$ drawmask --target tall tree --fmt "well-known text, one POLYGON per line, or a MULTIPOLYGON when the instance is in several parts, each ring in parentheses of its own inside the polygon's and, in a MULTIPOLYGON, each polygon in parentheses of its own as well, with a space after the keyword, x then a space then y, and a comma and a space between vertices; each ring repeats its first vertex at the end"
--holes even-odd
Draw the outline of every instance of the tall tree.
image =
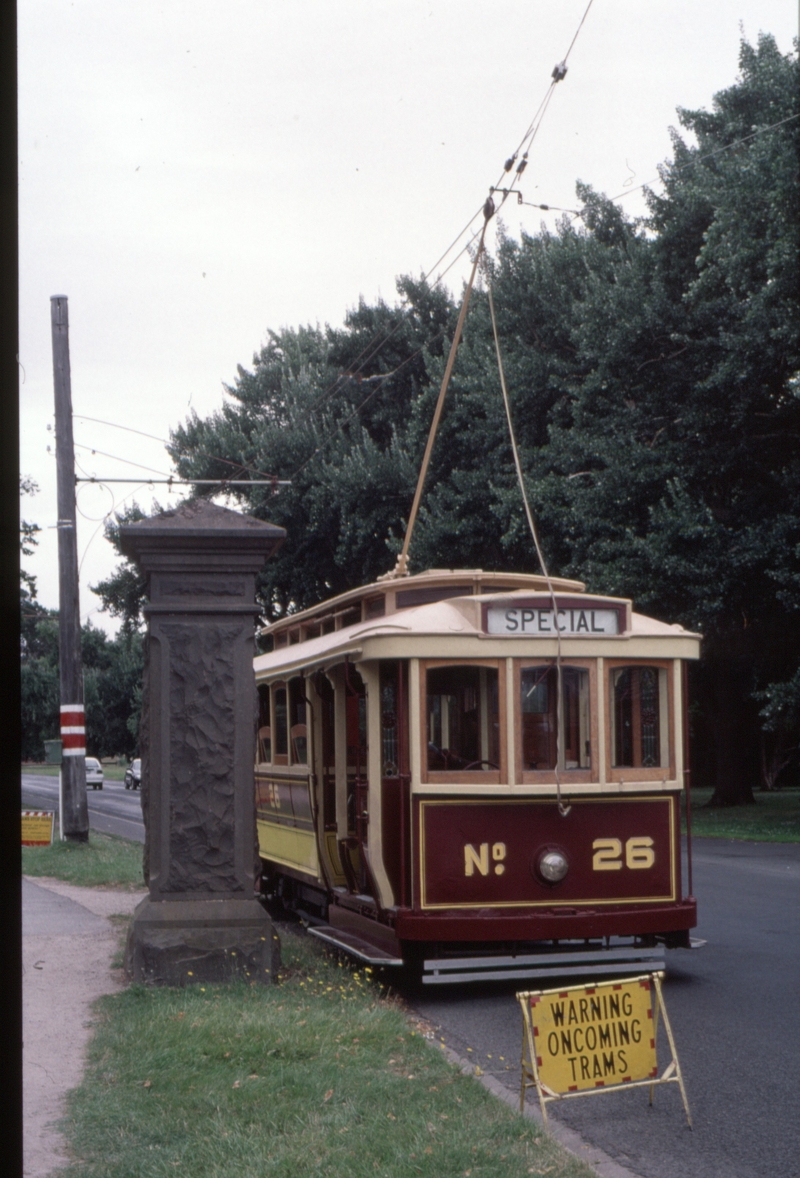
MULTIPOLYGON (((797 302, 799 104, 797 54, 782 56, 770 36, 741 45, 739 80, 714 98, 712 111, 679 111, 680 125, 696 142, 673 136, 674 159, 663 168, 663 194, 649 194, 649 216, 632 221, 612 202, 580 184, 581 217, 564 219, 555 231, 504 239, 486 269, 493 288, 509 391, 525 469, 552 571, 585 579, 592 589, 633 597, 644 611, 703 631, 705 652, 695 679, 695 761, 700 779, 714 784, 716 803, 749 802, 761 763, 779 764, 800 737, 795 702, 800 653, 800 379, 797 302)), ((403 279, 401 306, 359 304, 342 327, 277 332, 229 388, 222 409, 204 421, 195 416, 173 432, 171 451, 182 477, 274 476, 293 480, 290 489, 236 491, 245 509, 287 527, 290 540, 266 569, 260 592, 266 618, 274 618, 386 572, 402 535, 455 316, 453 302, 424 283, 403 279)), ((520 506, 503 415, 486 298, 476 291, 450 391, 411 553, 416 567, 466 564, 534 570, 536 564, 520 506)))

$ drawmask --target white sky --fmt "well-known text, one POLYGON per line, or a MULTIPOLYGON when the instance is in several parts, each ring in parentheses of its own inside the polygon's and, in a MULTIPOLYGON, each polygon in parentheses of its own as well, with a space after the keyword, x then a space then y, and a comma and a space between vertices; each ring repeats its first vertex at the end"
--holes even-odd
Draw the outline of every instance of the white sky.
MULTIPOLYGON (((578 27, 588 0, 192 0, 140 0, 126 5, 100 0, 19 0, 21 470, 39 482, 40 494, 23 500, 22 515, 43 527, 37 554, 23 562, 37 577, 41 603, 57 607, 56 511, 50 295, 68 295, 76 453, 81 472, 108 478, 148 476, 110 454, 169 475, 171 466, 161 443, 86 419, 94 418, 162 438, 193 409, 203 417, 222 403, 222 382, 233 382, 239 362, 248 367, 270 328, 311 323, 338 325, 360 296, 394 302, 396 275, 428 271, 482 201, 522 137, 578 27)), ((657 165, 670 154, 669 126, 677 124, 676 107, 710 107, 712 95, 735 82, 741 31, 754 43, 760 30, 774 34, 783 53, 791 50, 797 22, 794 0, 595 0, 533 147, 522 189, 526 200, 574 209, 577 178, 612 196, 657 177, 657 165)), ((110 573, 117 557, 102 535, 102 516, 127 496, 148 510, 154 493, 166 504, 166 488, 112 484, 107 488, 82 486, 78 495, 82 618, 114 631, 88 586, 110 573)), ((533 230, 556 215, 508 204, 503 217, 507 231, 533 230)), ((633 193, 623 206, 640 213, 641 199, 633 193)))

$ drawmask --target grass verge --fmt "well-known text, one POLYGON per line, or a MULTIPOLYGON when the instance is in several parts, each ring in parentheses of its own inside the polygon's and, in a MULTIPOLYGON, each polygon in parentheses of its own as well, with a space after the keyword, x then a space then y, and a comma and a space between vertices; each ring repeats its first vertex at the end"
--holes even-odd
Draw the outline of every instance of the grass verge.
MULTIPOLYGON (((754 792, 755 805, 732 807, 717 807, 709 808, 707 804, 712 795, 712 789, 692 789, 692 832, 694 836, 776 842, 800 842, 800 788, 785 788, 774 792, 754 792)), ((682 830, 686 833, 685 813, 682 817, 682 830)))
POLYGON ((22 873, 31 876, 44 876, 87 887, 114 887, 130 890, 144 887, 142 860, 143 844, 91 830, 87 844, 56 840, 49 847, 22 847, 22 873))
MULTIPOLYGON (((22 774, 30 774, 40 776, 58 777, 60 766, 52 764, 27 762, 22 764, 21 768, 22 774)), ((126 770, 123 766, 103 764, 104 779, 123 782, 126 770)))
POLYGON ((292 931, 282 931, 284 963, 279 986, 263 988, 248 985, 191 987, 181 991, 137 986, 100 1000, 96 1007, 96 1027, 83 1084, 71 1093, 65 1127, 75 1159, 62 1178, 160 1178, 186 1172, 194 1178, 240 1178, 244 1174, 283 1178, 453 1178, 465 1175, 499 1178, 547 1174, 554 1178, 590 1178, 593 1172, 544 1134, 536 1124, 496 1101, 478 1082, 455 1069, 419 1030, 412 1029, 400 1004, 383 995, 365 972, 340 963, 292 931))

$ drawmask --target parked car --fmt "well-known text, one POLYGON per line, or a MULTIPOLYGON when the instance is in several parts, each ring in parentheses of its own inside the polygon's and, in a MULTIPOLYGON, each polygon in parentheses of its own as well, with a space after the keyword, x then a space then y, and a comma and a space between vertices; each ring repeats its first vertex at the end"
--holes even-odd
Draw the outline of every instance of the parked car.
POLYGON ((141 759, 135 758, 126 771, 124 779, 124 784, 126 789, 138 789, 141 783, 141 759))
POLYGON ((103 789, 104 777, 102 766, 99 760, 93 757, 86 756, 85 761, 86 785, 95 789, 103 789))

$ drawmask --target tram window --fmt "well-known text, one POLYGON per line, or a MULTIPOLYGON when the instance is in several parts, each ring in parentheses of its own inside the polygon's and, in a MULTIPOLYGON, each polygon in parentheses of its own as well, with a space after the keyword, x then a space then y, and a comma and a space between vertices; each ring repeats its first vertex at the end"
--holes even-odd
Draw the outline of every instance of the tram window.
POLYGON ((349 777, 355 770, 355 776, 359 777, 366 772, 368 742, 366 689, 360 673, 350 664, 345 670, 346 759, 346 763, 349 777))
POLYGON ((436 771, 461 770, 490 770, 499 768, 499 706, 497 669, 492 667, 456 665, 429 669, 427 673, 427 712, 428 769, 436 771))
POLYGON ((300 677, 291 679, 289 686, 289 715, 288 719, 291 748, 291 764, 307 764, 308 759, 307 742, 306 705, 304 683, 300 677))
POLYGON ((271 750, 271 732, 269 687, 263 684, 258 686, 258 719, 257 742, 257 759, 259 763, 269 763, 272 757, 271 750))
POLYGON ((288 717, 287 692, 285 686, 280 686, 273 689, 274 725, 274 743, 273 750, 275 762, 286 764, 288 756, 288 717))
MULTIPOLYGON (((520 683, 523 769, 527 771, 554 770, 556 766, 558 742, 557 737, 558 714, 557 703, 558 677, 557 669, 551 665, 522 668, 520 683)), ((587 669, 565 666, 561 668, 562 686, 562 756, 559 768, 565 770, 588 769, 590 765, 589 674, 587 669)))
POLYGON ((436 602, 454 597, 459 597, 471 594, 471 585, 447 585, 443 586, 402 590, 398 590, 396 596, 396 609, 399 610, 436 602))
POLYGON ((363 694, 353 695, 348 694, 346 701, 347 744, 347 767, 356 769, 359 773, 366 770, 367 746, 367 730, 366 699, 363 694))
POLYGON ((362 620, 361 615, 361 608, 360 605, 343 612, 341 619, 341 627, 345 628, 358 623, 362 620))
POLYGON ((274 645, 276 649, 287 645, 288 639, 286 631, 284 631, 274 635, 274 645))
POLYGON ((370 619, 385 616, 385 595, 380 596, 368 599, 364 602, 364 613, 365 619, 370 619))
POLYGON ((612 670, 612 742, 614 767, 647 768, 663 767, 668 754, 667 727, 667 678, 665 669, 651 666, 630 666, 612 670))

